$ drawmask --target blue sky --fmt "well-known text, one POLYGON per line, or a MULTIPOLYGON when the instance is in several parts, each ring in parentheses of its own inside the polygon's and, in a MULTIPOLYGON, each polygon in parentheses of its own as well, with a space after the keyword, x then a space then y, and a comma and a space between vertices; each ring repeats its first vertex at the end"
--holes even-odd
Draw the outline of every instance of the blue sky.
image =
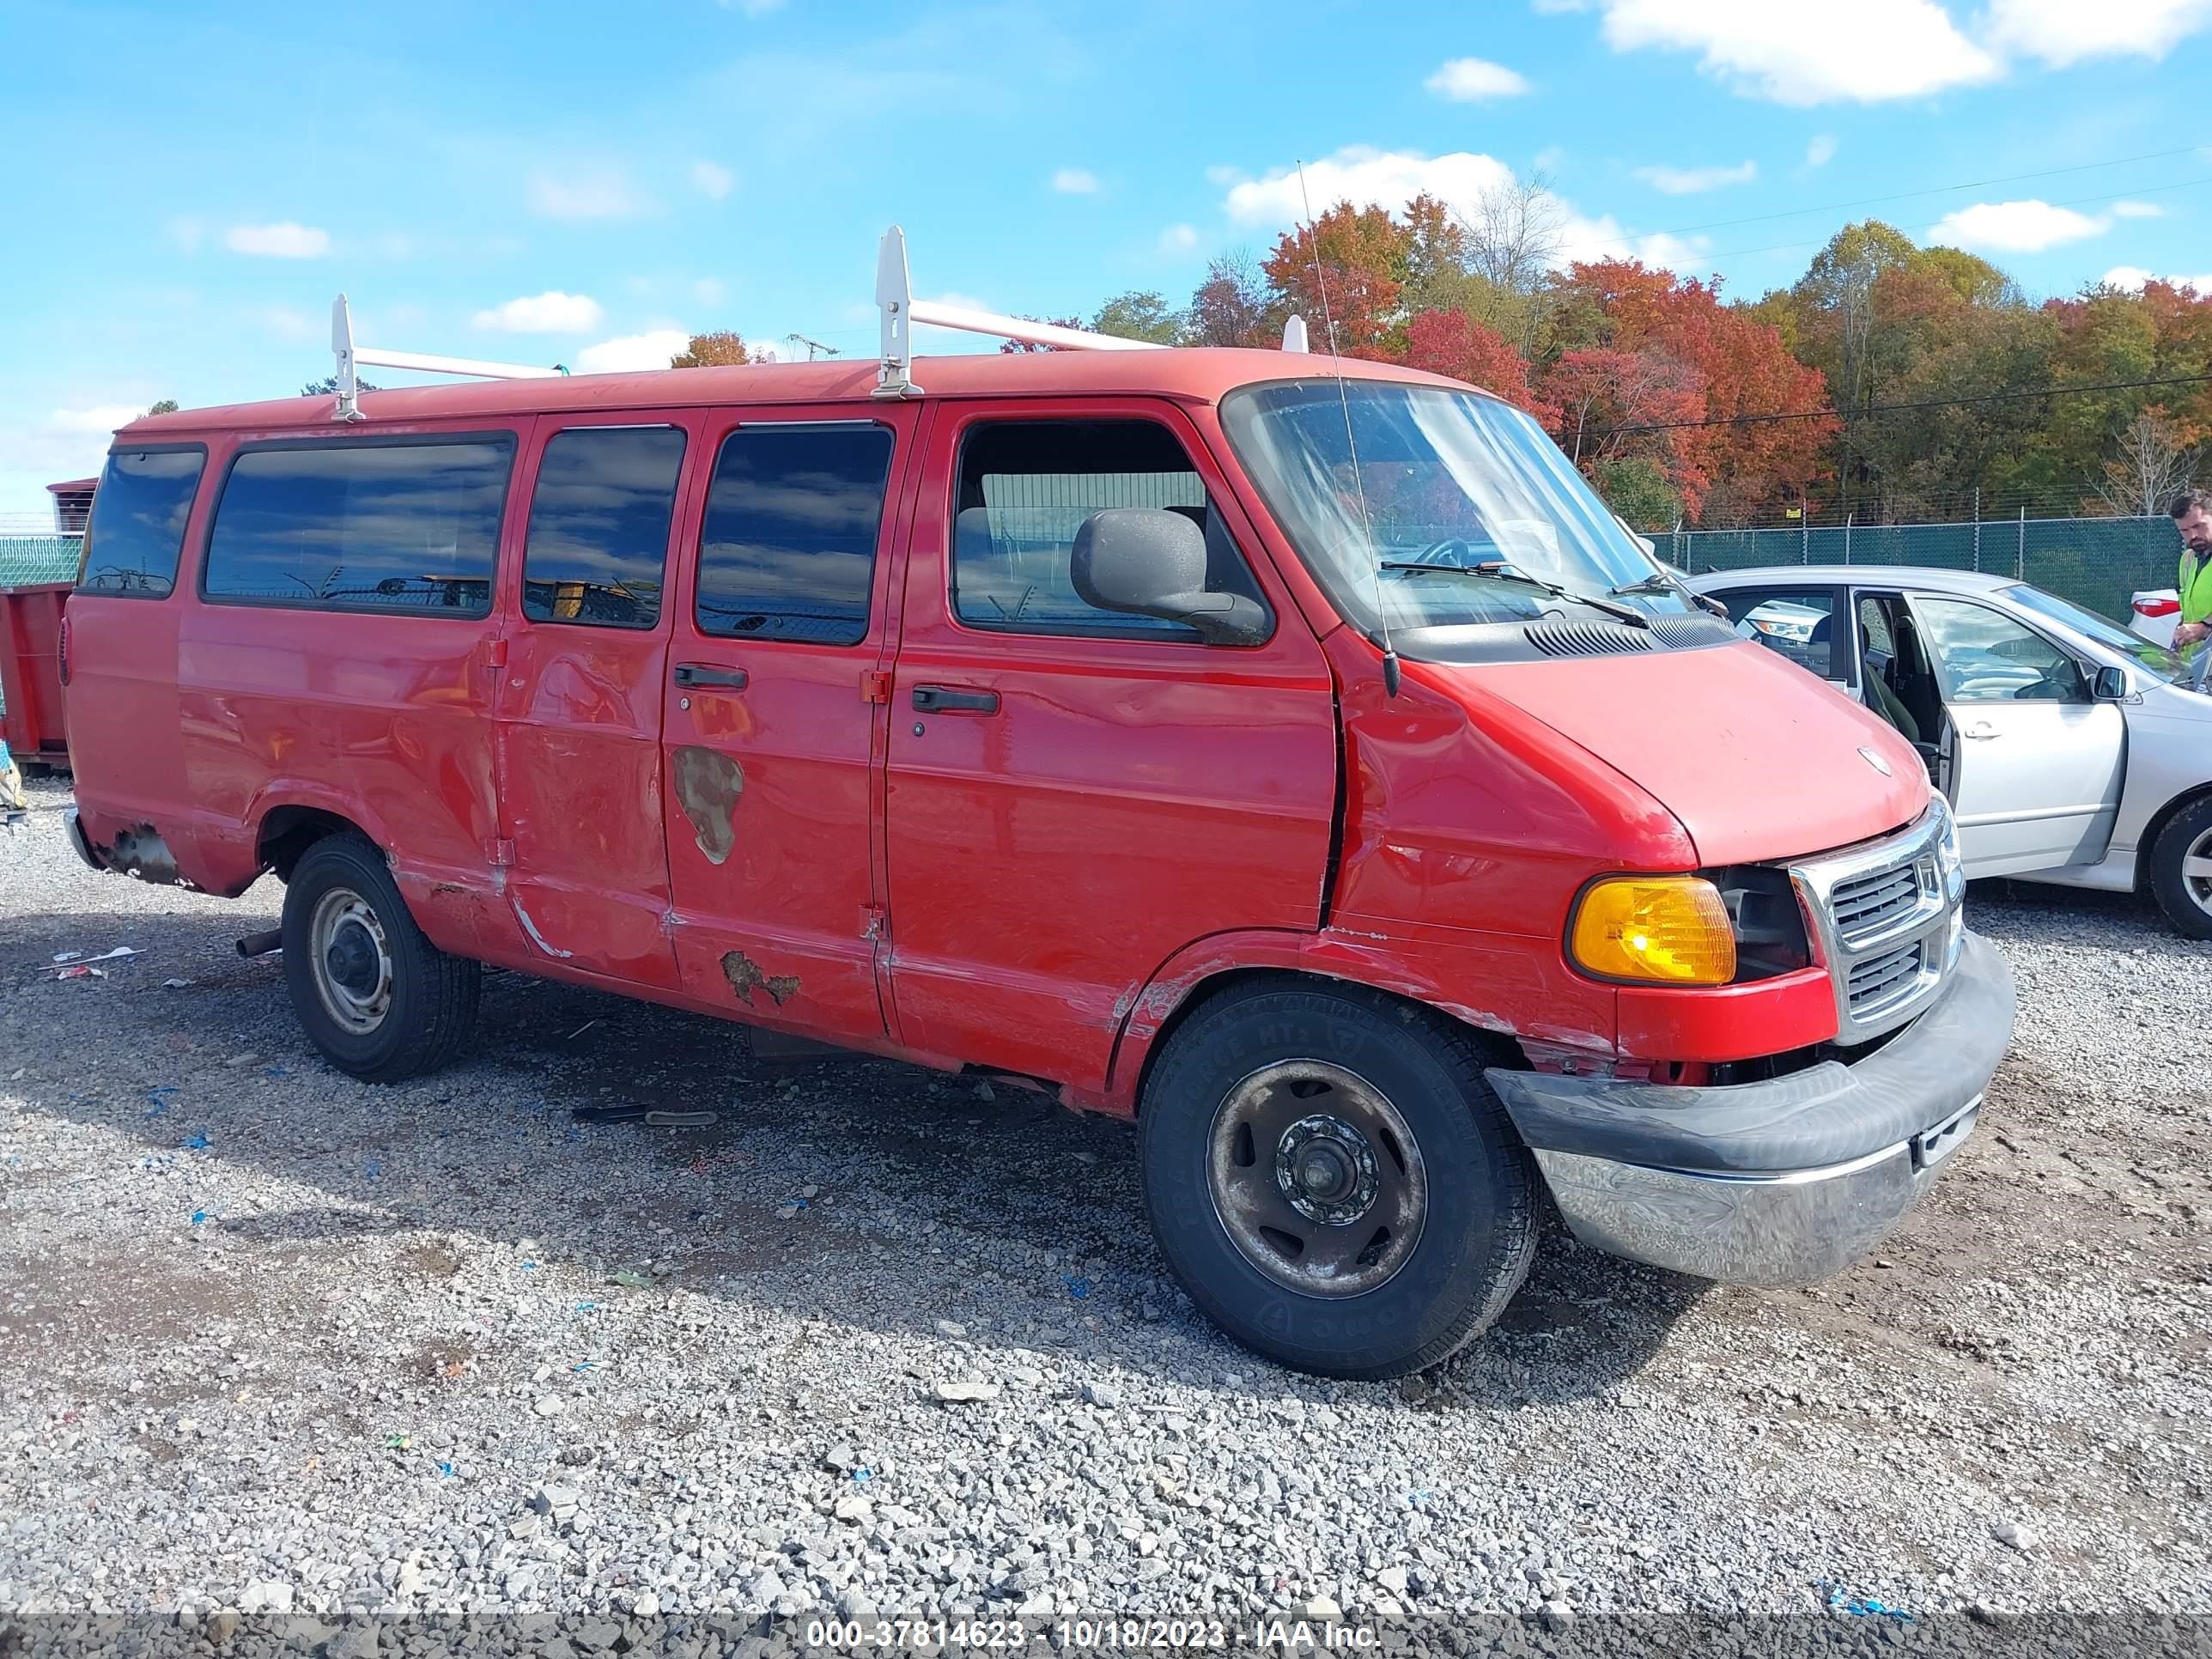
MULTIPOLYGON (((46 512, 45 483, 96 469, 111 425, 163 396, 192 405, 287 394, 329 372, 328 305, 346 289, 364 343, 590 368, 664 362, 672 336, 720 326, 785 349, 789 331, 866 355, 875 238, 893 220, 908 228, 917 294, 1041 315, 1088 312, 1113 292, 1157 288, 1179 304, 1224 249, 1264 250, 1297 210, 1293 161, 1305 160, 1316 207, 1343 193, 1397 203, 1420 186, 1466 203, 1509 174, 1548 177, 1572 252, 1634 252, 1752 295, 1790 281, 1838 225, 1868 214, 1996 258, 2035 295, 2070 292, 2111 272, 2211 277, 2212 125, 2212 0, 1231 0, 1011 5, 829 0, 634 0, 628 5, 423 3, 58 7, 1 0, 0 217, 14 250, 0 264, 0 516, 46 512)), ((942 335, 925 349, 989 349, 942 335)))

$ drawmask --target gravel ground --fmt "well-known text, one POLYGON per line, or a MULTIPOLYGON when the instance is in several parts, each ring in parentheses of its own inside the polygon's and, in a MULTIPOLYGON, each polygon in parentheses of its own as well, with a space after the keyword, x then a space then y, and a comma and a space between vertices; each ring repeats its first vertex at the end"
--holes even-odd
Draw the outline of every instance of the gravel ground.
POLYGON ((1777 1619, 1878 1646, 1944 1628, 2014 1631, 2034 1612, 2196 1614, 2212 1607, 2207 1565, 2208 1086, 2197 1044, 2212 957, 2132 902, 2021 888, 1974 892, 1971 921, 2011 958, 2022 994, 2018 1038, 1973 1138, 1881 1256, 1808 1291, 1723 1289, 1603 1258, 1555 1231, 1503 1322, 1437 1371, 1393 1386, 1328 1383, 1277 1370, 1220 1338, 1170 1283, 1145 1231, 1127 1128, 885 1062, 761 1061, 726 1025, 507 974, 490 979, 473 1054, 434 1080, 373 1089, 323 1066, 294 1025, 276 959, 240 960, 231 940, 275 920, 274 880, 234 904, 84 872, 63 841, 61 785, 33 781, 29 820, 0 834, 0 1652, 94 1629, 255 1638, 356 1651, 348 1613, 409 1616, 418 1636, 447 1614, 511 1615, 514 1644, 551 1655, 653 1646, 710 1653, 775 1615, 1019 1615, 1035 1627, 1076 1613, 1408 1620, 1483 1647, 1626 1630, 1629 1614, 1777 1619), (720 1114, 703 1129, 574 1126, 571 1107, 633 1100, 720 1114), (102 976, 56 980, 51 956, 129 945, 102 976))

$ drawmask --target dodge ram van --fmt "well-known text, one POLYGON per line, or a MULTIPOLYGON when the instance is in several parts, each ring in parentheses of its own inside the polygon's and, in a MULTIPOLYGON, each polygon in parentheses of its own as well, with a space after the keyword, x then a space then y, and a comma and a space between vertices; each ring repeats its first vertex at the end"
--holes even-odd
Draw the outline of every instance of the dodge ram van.
POLYGON ((298 1019, 331 1066, 374 1081, 445 1065, 466 1044, 488 964, 1049 1091, 1070 1106, 1133 1118, 1158 1246, 1194 1300, 1238 1340, 1289 1366, 1382 1377, 1433 1364, 1493 1320, 1527 1274, 1547 1194, 1579 1240, 1626 1257, 1724 1281, 1787 1285, 1835 1273, 1896 1224, 1967 1134, 2010 1033, 2014 993, 2001 958, 1964 928, 1954 825, 1912 750, 1888 726, 1717 620, 1644 553, 1530 417, 1476 388, 1383 365, 1249 349, 1079 350, 915 360, 900 352, 910 304, 883 360, 491 380, 205 409, 139 419, 118 434, 100 486, 63 643, 78 852, 96 869, 235 896, 271 872, 283 884, 283 968, 298 1019))

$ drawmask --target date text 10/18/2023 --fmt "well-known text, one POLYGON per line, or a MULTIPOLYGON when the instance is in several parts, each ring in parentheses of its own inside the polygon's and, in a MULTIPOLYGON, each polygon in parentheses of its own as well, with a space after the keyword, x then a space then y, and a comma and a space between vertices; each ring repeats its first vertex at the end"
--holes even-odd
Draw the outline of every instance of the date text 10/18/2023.
POLYGON ((1019 1620, 809 1620, 804 1630, 806 1647, 833 1651, 882 1651, 933 1654, 952 1650, 1006 1654, 1041 1644, 1060 1654, 1111 1650, 1170 1653, 1254 1649, 1286 1652, 1364 1652, 1380 1648, 1382 1638, 1374 1627, 1327 1620, 1282 1618, 1242 1622, 1206 1619, 1075 1618, 1030 1622, 1019 1620))

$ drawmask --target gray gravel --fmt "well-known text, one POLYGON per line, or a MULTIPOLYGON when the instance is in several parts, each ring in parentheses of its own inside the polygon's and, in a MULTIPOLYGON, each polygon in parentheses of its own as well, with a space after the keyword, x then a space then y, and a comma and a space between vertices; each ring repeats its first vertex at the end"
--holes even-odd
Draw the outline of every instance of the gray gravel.
POLYGON ((174 1618, 202 1637, 270 1617, 447 1612, 524 1614, 543 1652, 598 1651, 670 1628, 705 1652, 769 1614, 1322 1613, 1382 1620, 1524 1615, 1538 1637, 1632 1613, 1807 1613, 1888 1640, 1952 1613, 2212 1607, 2206 1554, 2209 1085, 2202 1032, 2212 950, 2179 940, 2136 903, 2023 888, 1974 892, 1972 918, 2012 959, 2023 999, 2019 1037, 1974 1138, 1881 1256, 1811 1291, 1725 1290, 1610 1261, 1555 1232, 1503 1323, 1439 1370, 1395 1386, 1331 1384, 1280 1371, 1229 1344, 1173 1288, 1145 1233, 1127 1129, 885 1062, 757 1061, 732 1027, 507 974, 489 981, 479 1042, 453 1072, 398 1089, 362 1086, 323 1066, 292 1022, 276 959, 240 961, 230 941, 276 915, 274 880, 234 904, 85 872, 61 837, 62 787, 34 780, 29 822, 0 836, 0 1623, 106 1613, 174 1618), (720 1114, 710 1129, 572 1126, 569 1108, 633 1099, 720 1114), (50 957, 121 946, 102 976, 57 980, 50 957))

